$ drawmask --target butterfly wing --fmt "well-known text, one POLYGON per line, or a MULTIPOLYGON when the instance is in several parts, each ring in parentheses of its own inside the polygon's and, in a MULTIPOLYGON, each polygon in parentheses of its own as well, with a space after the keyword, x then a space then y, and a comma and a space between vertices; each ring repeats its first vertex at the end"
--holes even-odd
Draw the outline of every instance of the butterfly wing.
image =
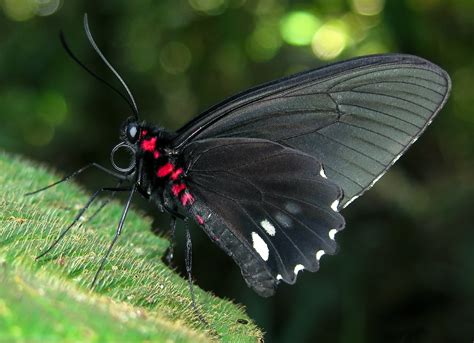
POLYGON ((333 236, 344 227, 344 219, 337 211, 337 205, 342 196, 341 188, 325 177, 321 163, 312 156, 274 142, 260 139, 236 138, 219 138, 195 141, 187 145, 183 152, 187 186, 195 201, 189 209, 213 241, 231 256, 239 266, 246 281, 260 296, 271 296, 280 280, 291 284, 295 282, 297 273, 304 268, 315 272, 319 267, 319 260, 324 253, 333 254, 337 248, 333 236))
POLYGON ((328 177, 341 187, 345 193, 340 204, 345 206, 373 185, 421 134, 446 102, 450 89, 450 79, 446 72, 430 62, 418 57, 407 55, 392 54, 362 57, 281 79, 237 95, 211 108, 180 129, 174 145, 178 150, 195 140, 228 137, 243 137, 267 139, 304 152, 314 157, 323 164, 328 177))

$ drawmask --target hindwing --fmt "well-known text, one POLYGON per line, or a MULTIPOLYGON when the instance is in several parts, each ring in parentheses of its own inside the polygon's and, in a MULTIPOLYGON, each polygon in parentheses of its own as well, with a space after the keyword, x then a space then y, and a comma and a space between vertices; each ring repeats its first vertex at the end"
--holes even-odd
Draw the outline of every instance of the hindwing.
POLYGON ((335 234, 344 227, 344 219, 338 211, 338 204, 342 196, 341 188, 326 178, 322 164, 313 156, 268 140, 241 138, 220 138, 195 141, 186 146, 183 153, 187 185, 195 200, 191 209, 193 216, 199 219, 208 235, 235 260, 249 286, 262 296, 271 296, 280 279, 290 284, 295 282, 297 273, 303 269, 315 272, 319 267, 319 260, 324 253, 332 254, 336 251, 335 234))

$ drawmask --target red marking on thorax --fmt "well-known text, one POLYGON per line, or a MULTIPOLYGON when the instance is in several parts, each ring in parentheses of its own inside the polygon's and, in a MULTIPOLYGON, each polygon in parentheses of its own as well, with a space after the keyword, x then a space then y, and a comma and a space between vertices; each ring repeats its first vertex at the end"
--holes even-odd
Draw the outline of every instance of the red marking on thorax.
POLYGON ((194 202, 194 198, 190 193, 186 192, 181 197, 181 202, 183 206, 190 205, 194 202))
POLYGON ((147 151, 154 151, 156 146, 156 142, 157 138, 155 137, 151 137, 153 138, 147 139, 142 141, 141 146, 142 150, 147 151))
POLYGON ((176 179, 180 176, 179 175, 183 173, 183 169, 182 168, 178 168, 178 169, 174 171, 171 175, 171 179, 174 180, 178 180, 176 179))
POLYGON ((200 215, 196 215, 196 219, 200 225, 203 225, 204 224, 204 220, 200 215))
POLYGON ((153 156, 156 160, 157 159, 161 156, 160 155, 159 151, 157 151, 155 150, 153 154, 153 156))
POLYGON ((182 190, 186 189, 186 185, 182 183, 178 183, 180 184, 173 184, 171 188, 173 194, 177 197, 182 190))
POLYGON ((162 177, 164 177, 173 172, 174 166, 170 163, 169 162, 159 168, 157 172, 157 176, 161 178, 162 177))

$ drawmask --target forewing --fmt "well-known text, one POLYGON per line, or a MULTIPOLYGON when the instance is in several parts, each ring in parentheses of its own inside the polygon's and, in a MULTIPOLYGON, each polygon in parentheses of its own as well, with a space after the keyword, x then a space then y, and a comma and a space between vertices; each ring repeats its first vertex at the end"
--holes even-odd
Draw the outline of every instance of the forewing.
POLYGON ((339 63, 273 82, 237 95, 210 109, 179 130, 175 146, 179 149, 194 140, 222 137, 245 137, 267 139, 304 152, 315 157, 323 163, 328 177, 343 188, 345 194, 340 205, 346 205, 374 184, 385 172, 420 135, 445 103, 450 89, 450 79, 446 72, 435 65, 419 57, 395 54, 363 57, 339 63))
POLYGON ((187 145, 183 153, 186 173, 186 183, 195 200, 191 208, 192 214, 203 226, 208 235, 224 250, 232 257, 239 266, 246 281, 257 293, 263 296, 272 295, 279 280, 294 284, 298 272, 304 268, 315 272, 319 267, 319 260, 324 253, 333 254, 337 248, 333 236, 344 227, 344 219, 337 211, 337 205, 342 196, 342 191, 337 185, 323 176, 321 163, 313 157, 304 153, 267 140, 236 138, 223 138, 197 141, 187 145))

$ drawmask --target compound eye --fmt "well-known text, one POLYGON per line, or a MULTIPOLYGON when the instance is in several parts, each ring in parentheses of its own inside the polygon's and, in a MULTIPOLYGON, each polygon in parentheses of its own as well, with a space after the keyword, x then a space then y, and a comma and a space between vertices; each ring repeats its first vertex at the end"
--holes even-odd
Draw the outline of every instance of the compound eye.
POLYGON ((134 144, 137 140, 139 135, 139 129, 137 125, 135 124, 130 124, 127 128, 127 137, 130 143, 134 144))

